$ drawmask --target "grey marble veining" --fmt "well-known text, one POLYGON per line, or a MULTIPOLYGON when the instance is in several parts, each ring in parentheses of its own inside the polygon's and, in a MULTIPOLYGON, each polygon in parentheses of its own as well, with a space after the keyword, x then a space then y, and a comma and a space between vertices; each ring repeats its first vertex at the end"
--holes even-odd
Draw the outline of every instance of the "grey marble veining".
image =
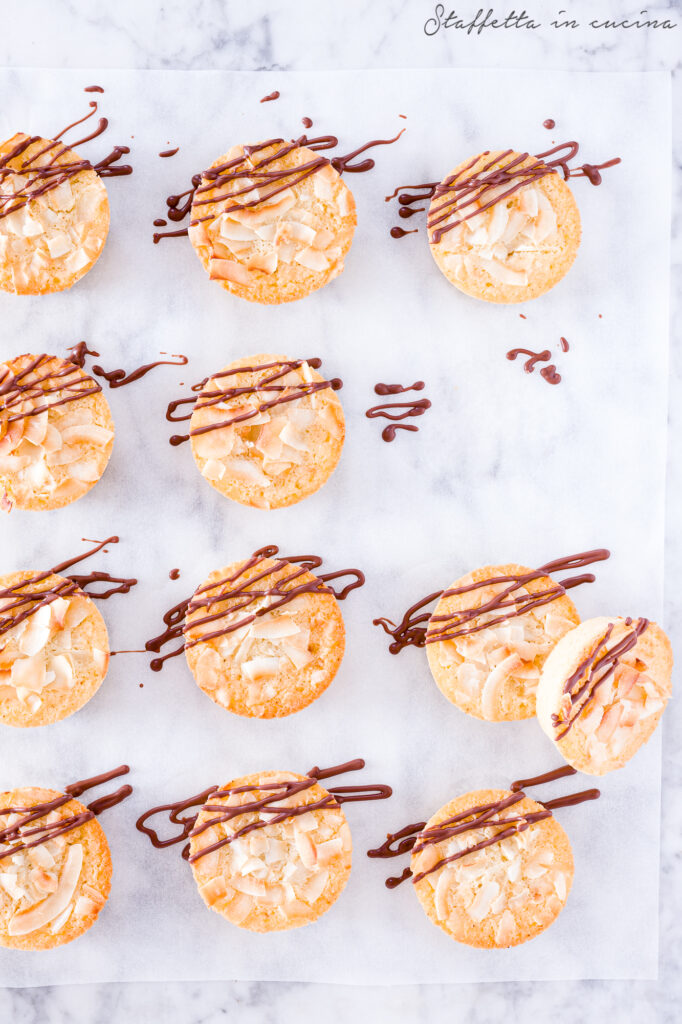
MULTIPOLYGON (((389 2, 383 6, 355 1, 331 8, 313 2, 195 3, 170 2, 158 9, 124 0, 112 9, 90 3, 34 3, 14 13, 11 26, 0 38, 0 63, 12 65, 198 68, 280 68, 424 66, 506 66, 592 70, 679 70, 680 29, 670 33, 629 31, 597 37, 585 31, 568 34, 548 31, 510 37, 500 31, 467 41, 449 32, 427 40, 421 27, 433 8, 431 4, 389 2)), ((0 993, 0 1020, 54 1024, 165 1020, 194 1024, 224 1020, 292 1023, 313 1016, 341 1022, 349 1019, 489 1022, 529 1015, 566 1024, 587 1020, 672 1022, 679 1019, 682 989, 678 975, 682 946, 679 906, 682 810, 682 753, 677 740, 682 724, 679 701, 673 701, 664 719, 664 796, 662 826, 660 981, 652 982, 511 983, 498 985, 412 986, 391 990, 323 985, 219 983, 146 985, 74 986, 0 993)), ((682 565, 682 546, 678 536, 682 467, 676 444, 682 425, 682 349, 679 329, 672 337, 670 365, 670 434, 668 464, 666 625, 678 650, 682 649, 682 603, 677 582, 682 565)), ((678 282, 682 258, 682 232, 680 228, 682 146, 675 142, 675 199, 673 227, 673 275, 678 282)), ((681 18, 676 3, 649 8, 649 14, 681 18)), ((621 2, 598 3, 599 15, 623 14, 621 2)), ((571 14, 594 17, 594 3, 571 4, 571 14)), ((673 291, 673 324, 680 306, 673 291)), ((679 76, 674 78, 679 120, 679 76)), ((537 9, 549 9, 554 16, 554 4, 537 4, 537 9)))

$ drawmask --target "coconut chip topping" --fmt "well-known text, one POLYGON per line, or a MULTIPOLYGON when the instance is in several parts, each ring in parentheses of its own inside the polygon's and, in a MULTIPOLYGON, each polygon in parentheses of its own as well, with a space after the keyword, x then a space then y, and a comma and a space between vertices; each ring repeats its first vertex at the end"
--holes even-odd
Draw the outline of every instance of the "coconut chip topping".
POLYGON ((14 361, 14 369, 0 364, 0 493, 3 507, 9 511, 15 503, 21 504, 38 496, 65 504, 80 497, 98 480, 111 450, 114 432, 96 421, 100 416, 83 400, 101 391, 101 387, 78 367, 67 361, 43 354, 39 356, 26 356, 14 361))

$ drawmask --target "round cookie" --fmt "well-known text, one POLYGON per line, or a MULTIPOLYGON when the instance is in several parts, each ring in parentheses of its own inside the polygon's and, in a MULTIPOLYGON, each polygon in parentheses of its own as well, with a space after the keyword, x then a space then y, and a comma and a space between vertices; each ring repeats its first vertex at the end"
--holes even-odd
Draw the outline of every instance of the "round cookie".
POLYGON ((190 422, 190 439, 193 456, 202 475, 220 493, 242 504, 265 509, 289 506, 312 494, 326 482, 339 461, 345 434, 343 410, 335 389, 341 382, 332 379, 326 387, 325 378, 306 360, 290 360, 283 356, 261 354, 231 363, 207 381, 199 395, 190 422))
POLYGON ((62 142, 49 140, 18 133, 0 146, 0 290, 22 294, 44 294, 68 289, 91 269, 103 249, 109 226, 109 206, 105 186, 90 164, 62 142), (63 167, 63 172, 55 173, 54 167, 63 167))
POLYGON ((239 715, 262 718, 287 716, 306 707, 320 696, 332 681, 342 661, 345 643, 344 623, 336 598, 327 590, 304 591, 290 600, 282 602, 282 595, 296 588, 315 586, 316 578, 312 573, 282 559, 254 557, 244 562, 236 562, 211 574, 190 601, 184 629, 186 658, 195 680, 202 690, 223 708, 239 715), (200 639, 214 633, 221 634, 210 639, 200 639))
POLYGON ((108 403, 98 383, 75 364, 55 356, 25 354, 0 364, 0 507, 10 511, 13 506, 26 510, 48 510, 64 507, 88 492, 104 473, 113 446, 114 426, 108 403))
POLYGON ((91 599, 68 578, 49 573, 17 572, 0 577, 0 722, 10 726, 27 727, 49 724, 67 717, 85 705, 96 692, 106 675, 109 659, 109 642, 104 620, 91 599), (32 605, 36 610, 12 626, 32 605), (33 601, 25 600, 28 594, 47 596, 33 601))
POLYGON ((428 917, 456 941, 478 948, 506 948, 526 942, 550 926, 563 908, 572 884, 574 867, 570 843, 561 825, 551 815, 531 824, 526 829, 432 870, 438 862, 472 846, 484 843, 510 826, 487 824, 544 812, 542 805, 525 796, 497 790, 482 790, 468 793, 446 804, 429 820, 417 839, 411 861, 411 870, 414 878, 424 872, 431 872, 413 883, 416 893, 428 917), (420 847, 429 830, 445 826, 456 816, 459 820, 453 826, 473 819, 470 812, 492 806, 508 798, 521 796, 520 800, 496 812, 480 826, 420 847))
POLYGON ((520 302, 535 298, 552 288, 569 270, 577 254, 581 233, 580 217, 572 192, 558 172, 541 173, 544 164, 538 158, 508 150, 483 153, 458 165, 437 187, 430 205, 427 221, 431 252, 440 270, 455 287, 471 296, 491 302, 508 303, 520 302), (525 174, 517 173, 528 168, 536 169, 525 174))
POLYGON ((534 716, 536 691, 542 667, 548 655, 559 639, 580 622, 574 604, 551 577, 543 575, 517 586, 505 599, 539 601, 535 608, 504 619, 505 608, 494 608, 479 615, 466 615, 459 624, 462 631, 491 624, 452 639, 436 640, 457 630, 457 617, 486 605, 513 585, 516 580, 532 574, 533 570, 517 564, 481 567, 455 581, 441 597, 429 621, 426 637, 426 652, 433 677, 443 694, 463 711, 477 718, 490 721, 520 720, 534 716), (541 603, 543 594, 556 590, 557 596, 546 603, 541 603), (464 592, 455 594, 448 591, 464 588, 464 592))
MULTIPOLYGON (((281 931, 312 923, 330 908, 346 885, 351 869, 352 839, 343 810, 323 787, 316 783, 287 796, 285 786, 273 788, 278 783, 309 783, 304 776, 282 771, 266 771, 231 781, 219 791, 249 788, 223 797, 210 796, 206 804, 211 807, 245 807, 243 812, 192 836, 190 843, 190 862, 199 891, 207 906, 238 926, 257 932, 281 931), (274 823, 275 815, 247 809, 249 804, 269 797, 279 807, 297 808, 327 800, 329 804, 274 823), (198 852, 259 821, 268 823, 194 860, 198 852)), ((203 808, 198 815, 194 831, 221 814, 203 808)))
POLYGON ((325 285, 343 270, 345 256, 350 248, 356 223, 355 201, 350 190, 325 156, 304 146, 278 139, 252 146, 235 146, 215 161, 203 175, 192 202, 189 238, 210 278, 234 294, 253 302, 276 304, 296 300, 325 285))
MULTIPOLYGON (((112 865, 105 833, 84 805, 72 798, 52 809, 48 806, 63 795, 53 790, 31 787, 0 793, 0 946, 24 950, 45 950, 70 942, 93 925, 108 897, 111 885, 112 865), (7 834, 6 829, 18 825, 20 835, 45 825, 44 841, 30 848, 20 849, 22 839, 7 834), (88 816, 87 820, 58 835, 60 821, 80 815, 88 816), (19 824, 27 815, 43 811, 22 829, 19 824), (4 813, 11 807, 13 814, 4 813)), ((27 844, 41 838, 41 834, 24 835, 27 844)))
POLYGON ((569 764, 586 774, 601 775, 622 767, 652 735, 671 695, 672 650, 667 636, 659 626, 644 619, 633 620, 599 617, 584 622, 561 639, 544 664, 537 694, 537 714, 540 725, 569 764))

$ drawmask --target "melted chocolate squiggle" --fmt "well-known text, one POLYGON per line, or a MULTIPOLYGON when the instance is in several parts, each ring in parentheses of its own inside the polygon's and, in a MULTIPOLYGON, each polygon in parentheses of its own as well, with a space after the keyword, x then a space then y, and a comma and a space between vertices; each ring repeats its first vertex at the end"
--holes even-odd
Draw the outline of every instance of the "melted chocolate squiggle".
POLYGON ((181 366, 187 364, 188 358, 183 355, 174 355, 173 359, 160 360, 143 365, 133 371, 127 372, 123 369, 117 369, 108 371, 97 365, 92 367, 93 374, 105 378, 112 389, 121 387, 139 380, 156 367, 163 365, 181 366))
MULTIPOLYGON (((551 356, 550 350, 543 350, 542 352, 536 353, 531 350, 523 348, 518 348, 507 351, 506 355, 507 359, 512 361, 516 359, 518 355, 523 354, 529 357, 524 363, 524 369, 528 374, 533 372, 537 363, 550 360, 551 356)), ((540 370, 541 377, 549 383, 555 385, 560 383, 562 379, 554 364, 550 364, 540 370)), ((563 351, 567 351, 567 349, 562 346, 563 351)))
MULTIPOLYGON (((82 365, 74 361, 63 361, 50 371, 46 365, 56 358, 43 353, 34 358, 20 370, 12 372, 7 369, 0 379, 0 413, 9 412, 3 421, 7 424, 36 416, 54 407, 65 405, 101 391, 101 386, 92 378, 79 372, 82 365), (24 411, 19 407, 27 400, 40 402, 34 407, 24 411)), ((83 352, 88 351, 81 342, 76 348, 76 359, 80 359, 83 352)))
POLYGON ((226 402, 236 397, 275 394, 273 398, 266 397, 255 406, 219 421, 194 428, 184 435, 173 435, 169 440, 170 445, 177 446, 193 437, 246 421, 276 406, 296 401, 314 393, 329 388, 337 392, 344 384, 339 378, 317 381, 299 382, 294 385, 277 383, 290 372, 304 365, 316 369, 321 366, 321 358, 278 361, 251 366, 242 366, 219 372, 192 386, 192 391, 200 393, 196 396, 175 400, 169 403, 165 418, 172 423, 190 420, 195 408, 185 414, 174 415, 181 406, 191 405, 198 410, 226 402), (217 381, 236 376, 243 373, 253 373, 255 377, 253 382, 244 386, 223 389, 219 387, 211 391, 204 390, 209 380, 217 381), (274 371, 261 377, 256 376, 263 370, 274 371))
POLYGON ((96 130, 83 138, 63 145, 61 138, 73 128, 92 117, 99 110, 96 99, 89 102, 90 112, 60 131, 48 144, 18 167, 9 167, 10 162, 14 161, 40 140, 40 136, 27 136, 14 146, 10 151, 0 158, 0 187, 8 180, 21 176, 27 178, 18 191, 0 195, 0 219, 24 207, 31 201, 49 192, 84 170, 93 170, 101 177, 127 175, 133 173, 130 165, 116 165, 121 156, 130 152, 129 147, 116 145, 107 156, 94 165, 86 158, 63 163, 56 162, 72 149, 101 135, 108 128, 108 119, 100 118, 96 130), (47 154, 52 153, 47 161, 40 164, 35 162, 47 154))
POLYGON ((12 824, 0 829, 0 860, 14 855, 20 851, 38 846, 81 826, 96 816, 126 799, 134 791, 130 785, 124 785, 114 792, 91 802, 83 812, 50 823, 46 822, 30 827, 34 823, 88 790, 130 772, 129 765, 122 765, 109 772, 65 786, 64 794, 52 800, 35 804, 29 807, 18 807, 0 808, 0 818, 18 814, 21 818, 12 824))
MULTIPOLYGON (((423 415, 431 406, 431 402, 427 398, 411 402, 404 402, 386 403, 374 406, 367 410, 365 414, 369 419, 381 417, 394 421, 423 415), (404 410, 398 414, 390 411, 398 409, 404 410)), ((377 394, 382 395, 405 393, 412 390, 421 391, 425 386, 423 381, 418 381, 410 386, 377 384, 374 389, 377 394)), ((381 435, 384 441, 389 442, 394 440, 398 429, 417 432, 418 427, 409 424, 391 423, 384 428, 381 435)))
POLYGON ((30 617, 42 607, 51 603, 58 598, 66 598, 80 591, 94 599, 105 599, 117 593, 128 593, 137 582, 134 578, 118 578, 103 572, 95 572, 85 575, 68 575, 47 589, 31 591, 31 587, 37 586, 52 575, 64 575, 65 570, 97 553, 107 545, 120 542, 118 536, 111 536, 83 554, 67 560, 48 570, 30 577, 0 590, 0 636, 30 617), (96 582, 106 582, 115 583, 113 587, 103 592, 90 592, 85 589, 88 585, 96 582))
MULTIPOLYGON (((636 625, 619 641, 609 648, 608 643, 615 625, 610 623, 602 639, 597 642, 593 649, 566 681, 563 692, 570 696, 570 705, 566 716, 562 713, 552 715, 552 721, 557 731, 556 740, 562 739, 591 703, 597 691, 614 673, 622 657, 635 647, 640 637, 648 627, 650 621, 645 618, 639 618, 636 625)), ((632 620, 626 620, 626 624, 630 625, 632 620)))
POLYGON ((550 174, 561 172, 565 180, 574 177, 587 177, 591 184, 598 185, 602 182, 600 171, 620 163, 620 157, 598 164, 584 164, 572 168, 569 163, 578 155, 579 143, 571 141, 559 145, 537 155, 529 165, 522 166, 529 157, 528 153, 514 155, 513 149, 497 154, 486 151, 478 155, 459 171, 440 182, 399 186, 385 201, 398 197, 400 217, 408 217, 426 208, 411 209, 415 202, 444 199, 429 212, 427 222, 431 244, 440 242, 443 235, 467 220, 507 199, 521 188, 550 174), (490 156, 490 160, 477 171, 468 174, 481 158, 490 156), (417 193, 411 197, 409 191, 417 193))
POLYGON ((464 586, 432 593, 409 607, 398 625, 387 618, 374 619, 373 624, 381 627, 393 640, 388 649, 394 655, 409 646, 423 647, 427 644, 452 639, 482 630, 554 601, 568 590, 581 584, 594 582, 594 575, 589 573, 567 578, 541 591, 514 596, 515 591, 532 581, 552 573, 585 566, 609 558, 610 552, 606 549, 596 549, 552 561, 529 573, 507 576, 494 577, 464 586), (436 599, 474 591, 495 584, 509 584, 482 605, 443 615, 432 615, 425 609, 436 599), (479 616, 500 610, 501 616, 485 622, 475 623, 479 616))
POLYGON ((414 885, 433 872, 448 864, 524 831, 533 824, 552 816, 552 810, 596 799, 601 795, 599 789, 591 789, 546 801, 537 801, 544 810, 503 817, 498 816, 526 797, 525 789, 577 773, 575 769, 565 765, 558 769, 532 778, 512 782, 509 795, 493 803, 478 805, 459 813, 426 830, 426 822, 417 822, 406 826, 397 832, 388 834, 386 840, 377 848, 367 851, 367 857, 386 859, 402 855, 409 852, 418 853, 427 847, 458 835, 487 828, 500 829, 495 834, 439 860, 426 870, 414 875, 408 866, 400 876, 388 878, 385 883, 387 888, 392 889, 411 877, 414 885))
POLYGON ((145 647, 147 651, 159 653, 164 646, 184 635, 186 639, 182 645, 159 658, 152 659, 150 666, 153 671, 160 671, 165 661, 200 643, 226 635, 283 606, 304 593, 332 594, 337 600, 344 600, 351 592, 364 584, 365 576, 360 570, 350 569, 316 575, 313 580, 296 583, 299 578, 321 566, 322 558, 313 555, 278 557, 278 546, 270 545, 258 550, 232 575, 197 590, 192 598, 178 603, 162 617, 167 628, 158 636, 146 642, 145 647), (223 622, 219 629, 206 632, 194 639, 187 639, 187 630, 194 630, 218 620, 223 622), (264 567, 255 575, 245 579, 245 574, 271 558, 276 561, 272 567, 264 567), (354 578, 338 592, 329 583, 347 576, 354 578), (207 614, 186 624, 186 615, 198 609, 205 609, 207 614), (273 583, 268 583, 272 576, 288 567, 294 571, 273 583), (246 614, 228 625, 223 624, 225 617, 245 610, 246 614), (254 602, 264 598, 269 599, 267 604, 252 612, 247 611, 254 602), (210 610, 228 601, 237 601, 227 609, 210 610))
POLYGON ((314 810, 337 807, 348 802, 386 799, 392 795, 392 787, 385 785, 343 786, 329 788, 326 795, 319 800, 290 807, 283 807, 278 802, 304 792, 324 779, 359 770, 365 767, 364 759, 356 759, 327 769, 315 767, 309 770, 304 779, 241 786, 225 789, 213 786, 190 798, 152 808, 137 819, 136 828, 147 836, 155 848, 163 848, 184 842, 188 838, 201 834, 215 825, 255 811, 272 816, 248 824, 220 841, 210 845, 190 856, 188 843, 181 855, 191 863, 252 831, 300 816, 314 810), (156 830, 147 825, 149 818, 168 810, 170 823, 181 825, 181 833, 162 840, 156 830), (252 802, 232 807, 207 802, 211 797, 218 799, 227 797, 234 793, 256 792, 273 792, 252 802), (218 815, 197 826, 196 820, 202 810, 218 815), (196 807, 198 811, 183 817, 181 812, 196 807))

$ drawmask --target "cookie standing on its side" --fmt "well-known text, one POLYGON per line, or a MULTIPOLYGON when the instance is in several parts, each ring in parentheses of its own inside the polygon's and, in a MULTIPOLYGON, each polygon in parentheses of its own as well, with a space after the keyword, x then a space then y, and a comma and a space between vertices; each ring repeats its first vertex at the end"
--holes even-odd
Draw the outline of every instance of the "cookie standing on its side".
POLYGON ((303 709, 319 697, 330 684, 342 661, 345 644, 345 627, 336 597, 314 574, 297 564, 257 554, 247 561, 234 563, 212 573, 195 593, 189 604, 184 630, 186 659, 197 683, 220 707, 241 715, 263 718, 282 717, 303 709), (286 596, 293 590, 299 591, 292 599, 286 596))
POLYGON ((0 722, 10 726, 29 727, 54 723, 76 712, 92 698, 106 675, 109 659, 108 633, 103 618, 91 599, 71 579, 52 573, 18 572, 0 577, 0 722))
POLYGON ((18 294, 43 294, 68 289, 89 271, 102 252, 109 228, 109 205, 105 186, 92 166, 62 142, 19 133, 0 145, 0 289, 18 294))
POLYGON ((516 564, 480 568, 455 581, 441 596, 428 624, 425 647, 432 675, 444 696, 466 713, 488 721, 516 720, 533 717, 535 713, 535 697, 542 666, 557 641, 581 621, 572 601, 552 578, 516 564))
POLYGON ((468 793, 450 802, 436 812, 417 836, 411 860, 411 870, 416 893, 429 918, 457 941, 479 948, 505 948, 528 941, 549 927, 563 909, 573 881, 574 866, 570 843, 564 829, 543 806, 523 794, 497 790, 482 790, 468 793), (519 830, 524 820, 532 823, 519 830))
POLYGON ((350 876, 352 845, 351 834, 343 809, 322 786, 301 775, 279 771, 267 771, 233 780, 209 797, 197 818, 190 842, 190 862, 199 891, 206 905, 237 926, 258 932, 266 932, 290 929, 311 923, 327 911, 340 895, 350 876), (290 811, 275 815, 261 810, 263 800, 290 811), (312 804, 310 810, 302 812, 298 809, 312 804), (222 844, 203 853, 215 844, 222 844), (244 833, 230 840, 237 833, 244 833))
POLYGON ((87 808, 75 799, 64 800, 62 794, 53 790, 31 787, 0 793, 0 946, 24 950, 45 950, 70 942, 92 926, 108 897, 111 885, 112 865, 105 833, 87 808))
POLYGON ((64 507, 89 491, 103 474, 113 448, 114 426, 109 406, 100 385, 79 367, 69 361, 55 356, 25 354, 0 364, 0 507, 8 511, 14 506, 26 510, 48 510, 64 507))
POLYGON ((436 187, 429 209, 427 223, 431 252, 440 270, 455 287, 471 296, 491 302, 507 303, 520 302, 535 298, 549 290, 568 272, 576 257, 581 235, 580 215, 571 190, 559 174, 537 157, 506 150, 483 153, 462 163, 436 187))
POLYGON ((205 171, 193 197, 189 238, 210 277, 232 293, 250 301, 273 304, 297 300, 328 283, 343 270, 345 256, 350 248, 357 220, 353 195, 327 158, 306 146, 275 139, 257 145, 233 147, 205 171))
POLYGON ((658 625, 647 620, 600 617, 584 622, 561 639, 545 663, 538 688, 537 713, 540 725, 569 764, 586 774, 601 775, 622 767, 652 735, 671 695, 672 651, 668 637, 658 625))

